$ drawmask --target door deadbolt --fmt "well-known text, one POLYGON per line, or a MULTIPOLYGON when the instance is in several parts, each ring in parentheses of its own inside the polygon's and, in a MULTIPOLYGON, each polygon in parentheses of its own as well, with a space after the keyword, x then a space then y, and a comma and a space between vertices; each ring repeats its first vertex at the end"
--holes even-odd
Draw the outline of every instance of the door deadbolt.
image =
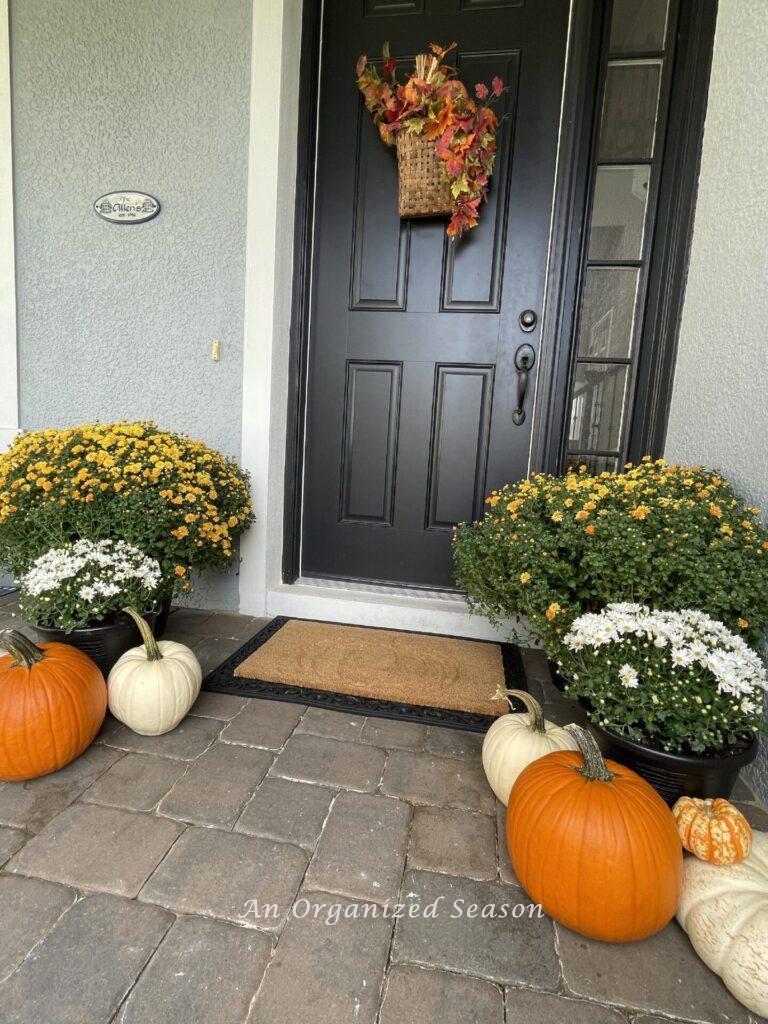
POLYGON ((518 320, 520 328, 525 332, 531 332, 535 328, 537 321, 537 315, 534 310, 526 309, 520 313, 518 320))

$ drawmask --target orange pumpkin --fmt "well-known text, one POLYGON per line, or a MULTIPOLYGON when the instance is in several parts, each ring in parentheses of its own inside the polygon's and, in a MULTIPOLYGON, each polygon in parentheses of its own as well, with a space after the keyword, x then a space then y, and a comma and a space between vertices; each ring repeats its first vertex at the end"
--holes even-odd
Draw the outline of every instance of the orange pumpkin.
POLYGON ((37 645, 20 633, 9 629, 0 633, 0 649, 8 652, 0 661, 0 779, 7 781, 29 780, 63 768, 89 746, 100 729, 107 708, 107 691, 103 676, 91 659, 74 647, 60 643, 37 645))
POLYGON ((650 785, 634 772, 614 761, 604 761, 592 736, 577 726, 567 726, 579 745, 579 752, 559 751, 536 760, 523 771, 511 791, 507 815, 507 839, 511 862, 523 888, 551 917, 574 931, 594 939, 613 942, 632 942, 652 935, 665 926, 676 911, 681 892, 683 855, 672 812, 650 785))
POLYGON ((752 832, 749 824, 743 814, 725 799, 704 799, 689 797, 680 797, 672 810, 684 848, 701 860, 720 866, 726 866, 740 862, 748 856, 752 845, 752 832))

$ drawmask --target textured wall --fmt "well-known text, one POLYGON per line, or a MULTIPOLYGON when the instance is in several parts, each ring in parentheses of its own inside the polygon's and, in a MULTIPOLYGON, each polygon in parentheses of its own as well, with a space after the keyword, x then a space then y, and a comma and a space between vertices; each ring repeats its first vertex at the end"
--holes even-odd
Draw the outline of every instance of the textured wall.
MULTIPOLYGON (((768 102, 768 79, 754 70, 764 66, 768 24, 768 4, 763 0, 720 0, 695 225, 666 450, 667 458, 707 464, 719 468, 749 501, 768 509, 768 291, 765 272, 768 265, 768 192, 763 158, 768 148, 768 124, 764 115, 768 102)), ((768 800, 768 743, 763 739, 760 759, 749 775, 768 800)))
MULTIPOLYGON (((167 427, 183 430, 237 456, 240 446, 251 3, 247 0, 10 0, 21 425, 25 428, 61 426, 94 419, 150 418, 167 427), (120 188, 142 189, 158 197, 163 207, 157 219, 140 225, 110 224, 95 216, 91 202, 101 194, 120 188), (211 339, 222 341, 221 362, 210 361, 211 339)), ((233 607, 237 599, 236 579, 205 581, 197 595, 198 601, 233 607)))

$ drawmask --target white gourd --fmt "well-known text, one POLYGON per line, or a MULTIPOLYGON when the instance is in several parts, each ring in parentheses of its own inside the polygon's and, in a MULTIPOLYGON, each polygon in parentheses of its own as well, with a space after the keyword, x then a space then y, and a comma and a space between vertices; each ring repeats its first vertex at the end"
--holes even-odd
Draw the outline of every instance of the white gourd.
POLYGON ((136 622, 145 644, 124 653, 108 675, 108 694, 109 708, 113 715, 136 733, 151 736, 161 735, 175 728, 187 714, 199 695, 202 679, 201 667, 193 652, 187 646, 171 641, 156 641, 147 623, 133 609, 124 609, 136 622))
POLYGON ((490 785, 497 797, 506 807, 511 789, 523 769, 539 758, 555 751, 566 750, 578 750, 578 745, 566 730, 544 719, 540 705, 529 693, 519 690, 500 690, 493 696, 507 699, 512 710, 512 697, 517 698, 527 708, 526 712, 505 714, 497 719, 490 727, 483 742, 482 755, 483 766, 490 785))
POLYGON ((734 997, 755 1014, 768 1017, 768 833, 753 831, 752 849, 746 859, 733 865, 719 866, 687 856, 684 863, 682 896, 677 913, 677 920, 686 932, 696 952, 706 965, 721 978, 734 997))

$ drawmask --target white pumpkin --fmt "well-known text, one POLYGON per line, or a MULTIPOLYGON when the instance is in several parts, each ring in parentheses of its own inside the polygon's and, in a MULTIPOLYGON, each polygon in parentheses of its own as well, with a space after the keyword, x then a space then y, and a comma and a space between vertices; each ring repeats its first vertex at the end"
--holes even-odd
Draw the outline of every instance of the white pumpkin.
POLYGON ((687 933, 696 952, 708 967, 722 978, 724 983, 737 1000, 757 1015, 768 1016, 768 833, 754 831, 751 853, 743 861, 729 866, 719 866, 686 856, 683 873, 683 890, 676 919, 687 933))
POLYGON ((187 646, 171 641, 156 641, 147 623, 133 609, 124 609, 136 622, 145 644, 124 653, 114 666, 108 676, 108 694, 109 708, 113 715, 136 733, 151 736, 161 735, 175 728, 186 715, 199 695, 202 679, 201 667, 193 652, 187 646))
POLYGON ((506 698, 512 708, 512 697, 517 698, 527 708, 526 712, 505 714, 497 719, 490 727, 483 742, 482 755, 483 766, 489 782, 498 799, 506 806, 512 786, 525 767, 542 756, 560 750, 579 750, 576 741, 566 730, 544 719, 540 705, 529 693, 519 690, 499 690, 493 697, 506 698))

